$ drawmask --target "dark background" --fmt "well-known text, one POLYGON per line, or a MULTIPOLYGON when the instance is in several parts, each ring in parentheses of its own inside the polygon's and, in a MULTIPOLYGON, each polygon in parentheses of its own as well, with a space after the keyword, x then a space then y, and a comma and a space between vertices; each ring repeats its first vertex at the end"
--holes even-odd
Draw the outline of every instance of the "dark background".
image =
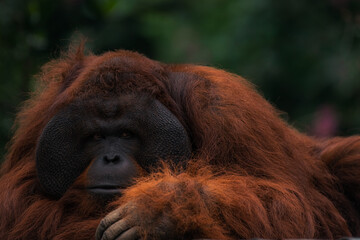
POLYGON ((11 125, 22 101, 28 98, 30 91, 35 88, 34 76, 39 70, 42 64, 54 58, 81 34, 89 39, 87 47, 97 54, 113 49, 126 49, 139 51, 151 58, 168 63, 192 63, 208 65, 220 68, 239 74, 257 85, 262 94, 277 107, 285 112, 284 116, 290 124, 311 135, 323 136, 360 134, 360 1, 340 0, 186 0, 179 1, 161 0, 28 0, 0 0, 0 160, 5 152, 5 145, 12 135, 11 125))

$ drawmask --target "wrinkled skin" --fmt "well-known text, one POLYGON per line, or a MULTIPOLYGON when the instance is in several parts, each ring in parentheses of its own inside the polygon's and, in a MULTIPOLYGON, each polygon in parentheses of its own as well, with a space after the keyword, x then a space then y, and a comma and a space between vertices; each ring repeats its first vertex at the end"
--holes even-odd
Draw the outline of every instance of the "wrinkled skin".
MULTIPOLYGON (((141 235, 141 228, 138 223, 149 217, 137 211, 136 203, 130 202, 125 204, 111 212, 104 218, 101 221, 96 231, 96 240, 133 240, 140 239, 141 235)), ((148 224, 150 224, 153 222, 157 222, 157 227, 153 231, 153 236, 149 237, 156 239, 175 239, 175 236, 173 234, 175 229, 173 224, 169 218, 160 215, 155 219, 148 219, 151 220, 148 224)))

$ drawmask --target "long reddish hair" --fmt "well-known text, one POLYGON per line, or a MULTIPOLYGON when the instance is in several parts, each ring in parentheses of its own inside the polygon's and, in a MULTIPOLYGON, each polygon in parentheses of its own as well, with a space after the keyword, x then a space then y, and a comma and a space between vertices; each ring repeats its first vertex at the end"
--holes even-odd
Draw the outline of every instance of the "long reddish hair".
MULTIPOLYGON (((170 207, 180 233, 194 232, 200 236, 225 239, 236 237, 250 238, 254 237, 275 238, 299 237, 312 238, 334 238, 344 236, 359 235, 360 169, 360 137, 340 138, 324 141, 317 140, 300 133, 282 120, 278 112, 260 95, 250 83, 238 76, 215 68, 191 65, 167 65, 149 59, 137 53, 126 51, 107 52, 100 56, 84 55, 82 46, 74 51, 70 51, 59 59, 46 63, 38 77, 38 89, 23 106, 16 119, 16 132, 11 142, 6 159, 1 169, 0 188, 0 235, 5 239, 91 239, 100 220, 109 210, 129 201, 149 199, 152 209, 143 204, 138 207, 150 216, 165 205, 170 207), (158 99, 176 115, 187 130, 192 141, 193 155, 185 172, 176 173, 166 164, 158 171, 138 179, 138 183, 127 190, 125 196, 106 206, 100 206, 81 189, 82 175, 60 200, 55 201, 43 195, 38 183, 35 162, 35 152, 38 139, 47 122, 62 108, 71 102, 80 94, 86 95, 101 94, 106 84, 111 88, 118 88, 118 93, 129 91, 145 92, 158 99), (168 188, 168 184, 184 183, 182 199, 178 198, 177 188, 168 188), (107 83, 102 76, 109 72, 113 73, 114 82, 107 83), (206 186, 205 194, 196 194, 199 186, 206 186)), ((144 235, 147 228, 144 221, 144 235)))

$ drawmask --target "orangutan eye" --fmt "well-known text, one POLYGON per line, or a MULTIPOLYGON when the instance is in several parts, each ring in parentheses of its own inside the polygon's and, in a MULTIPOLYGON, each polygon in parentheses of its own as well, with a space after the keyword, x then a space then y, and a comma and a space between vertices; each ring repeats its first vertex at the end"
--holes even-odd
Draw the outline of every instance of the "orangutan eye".
POLYGON ((127 139, 132 137, 134 135, 128 131, 122 131, 119 136, 120 138, 124 138, 127 139))
POLYGON ((94 134, 92 137, 93 140, 98 141, 104 138, 101 134, 94 134))

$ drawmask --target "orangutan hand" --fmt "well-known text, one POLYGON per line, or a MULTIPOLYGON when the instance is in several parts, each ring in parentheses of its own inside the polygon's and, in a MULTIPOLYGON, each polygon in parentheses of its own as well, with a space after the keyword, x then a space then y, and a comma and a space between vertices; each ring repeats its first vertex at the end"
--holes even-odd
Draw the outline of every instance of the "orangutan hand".
POLYGON ((148 239, 174 239, 174 226, 169 217, 165 217, 164 214, 155 214, 158 216, 148 216, 148 211, 145 215, 142 211, 139 211, 135 203, 130 202, 122 206, 111 212, 101 220, 96 232, 96 240, 125 240, 148 239))

